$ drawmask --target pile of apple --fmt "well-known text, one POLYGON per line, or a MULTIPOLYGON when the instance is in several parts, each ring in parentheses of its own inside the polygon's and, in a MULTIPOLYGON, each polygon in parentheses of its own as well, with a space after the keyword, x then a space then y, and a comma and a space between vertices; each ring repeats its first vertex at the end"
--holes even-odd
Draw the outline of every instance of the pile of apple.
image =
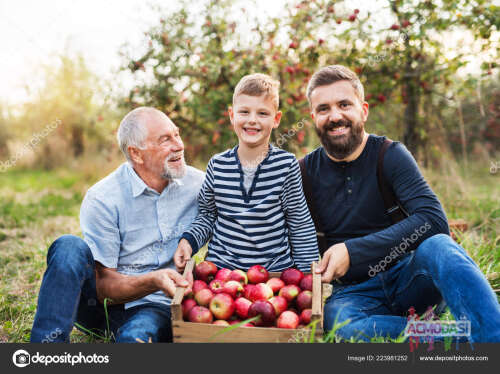
POLYGON ((257 265, 251 267, 246 273, 242 270, 217 269, 216 265, 209 261, 203 261, 195 267, 194 272, 193 292, 186 296, 182 303, 183 318, 187 321, 201 323, 211 323, 217 325, 232 325, 254 317, 258 318, 242 326, 273 327, 292 329, 307 325, 311 322, 312 309, 312 275, 305 275, 298 269, 288 269, 283 271, 280 278, 270 278, 268 272, 263 266, 257 265))

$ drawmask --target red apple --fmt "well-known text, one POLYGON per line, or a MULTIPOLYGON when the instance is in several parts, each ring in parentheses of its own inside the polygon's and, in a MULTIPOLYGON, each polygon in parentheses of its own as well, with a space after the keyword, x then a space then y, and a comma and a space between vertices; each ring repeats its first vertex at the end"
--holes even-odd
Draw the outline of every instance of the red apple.
POLYGON ((313 278, 312 274, 307 274, 309 275, 305 275, 303 279, 300 282, 299 287, 303 290, 313 291, 312 290, 313 278))
POLYGON ((193 293, 194 294, 195 294, 202 289, 204 289, 208 288, 208 287, 207 283, 201 280, 194 280, 192 289, 193 293))
POLYGON ((210 302, 210 306, 209 307, 211 311, 215 318, 225 320, 231 317, 234 312, 235 308, 234 301, 231 296, 225 293, 221 293, 214 296, 210 302))
POLYGON ((207 283, 211 281, 215 276, 217 272, 217 268, 215 264, 209 261, 204 261, 199 264, 195 266, 195 278, 201 280, 205 281, 207 283))
POLYGON ((192 308, 197 305, 196 301, 193 299, 184 299, 181 304, 182 305, 182 309, 183 317, 186 321, 188 319, 189 313, 192 308))
POLYGON ((212 323, 214 325, 228 326, 231 324, 225 320, 217 320, 212 323))
POLYGON ((259 315, 260 317, 254 321, 255 326, 272 326, 276 318, 275 310, 272 304, 268 301, 255 301, 250 307, 247 315, 251 318, 259 315))
POLYGON ((250 300, 253 302, 260 300, 264 301, 269 299, 273 297, 273 292, 271 288, 271 287, 264 283, 259 283, 253 288, 252 289, 250 293, 250 300))
POLYGON ((299 324, 299 316, 295 313, 291 311, 284 311, 279 317, 277 323, 277 327, 280 328, 292 329, 296 329, 299 324))
POLYGON ((231 281, 226 282, 223 288, 223 292, 228 294, 232 297, 234 298, 238 297, 242 295, 244 291, 244 287, 239 282, 234 280, 229 280, 231 281))
MULTIPOLYGON (((243 322, 240 320, 234 320, 229 322, 230 325, 234 325, 243 322)), ((256 327, 251 323, 246 323, 239 327, 256 327)))
POLYGON ((269 301, 273 306, 275 309, 276 315, 278 316, 287 309, 288 305, 287 301, 284 297, 280 296, 273 296, 269 301))
POLYGON ((213 319, 212 312, 211 314, 210 310, 205 307, 201 306, 195 306, 190 310, 189 315, 189 321, 191 322, 204 323, 212 323, 213 319))
POLYGON ((224 282, 220 280, 215 279, 211 281, 209 285, 209 289, 215 294, 218 294, 224 292, 224 282))
POLYGON ((299 286, 300 282, 304 276, 302 272, 300 270, 291 268, 283 271, 280 278, 287 285, 293 284, 299 286))
POLYGON ((230 275, 230 280, 234 280, 239 282, 243 285, 245 285, 248 283, 248 279, 246 274, 244 271, 240 270, 233 270, 230 275))
POLYGON ((250 299, 250 296, 251 290, 256 286, 252 284, 248 284, 244 286, 244 295, 243 295, 246 299, 250 299))
POLYGON ((195 294, 195 299, 198 304, 198 305, 206 307, 210 304, 210 302, 214 295, 212 291, 210 289, 206 288, 199 291, 195 294))
POLYGON ((291 285, 287 285, 280 290, 279 292, 279 296, 283 296, 288 302, 292 302, 299 294, 301 289, 297 286, 292 284, 291 285))
POLYGON ((300 317, 300 323, 304 325, 308 325, 311 321, 312 313, 312 309, 305 309, 301 312, 300 317))
POLYGON ((297 297, 296 304, 300 311, 301 310, 308 309, 312 307, 312 292, 307 290, 306 291, 302 291, 297 297))
POLYGON ((237 316, 243 319, 247 319, 248 317, 248 312, 249 308, 252 303, 251 301, 243 297, 240 297, 235 300, 235 312, 237 316))
POLYGON ((254 284, 263 283, 267 282, 269 278, 269 274, 268 272, 263 266, 259 265, 253 265, 247 272, 248 282, 254 284))
POLYGON ((277 293, 281 288, 285 286, 285 283, 279 278, 272 278, 268 280, 266 284, 270 286, 273 292, 273 293, 277 293))
POLYGON ((221 268, 217 273, 215 277, 215 279, 223 281, 224 283, 230 280, 230 278, 231 270, 226 268, 221 268))

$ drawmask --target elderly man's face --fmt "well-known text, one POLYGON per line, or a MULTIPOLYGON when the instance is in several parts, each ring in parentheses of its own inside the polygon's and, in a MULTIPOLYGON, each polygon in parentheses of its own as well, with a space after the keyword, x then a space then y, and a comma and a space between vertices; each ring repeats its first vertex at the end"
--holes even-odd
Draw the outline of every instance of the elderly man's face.
POLYGON ((368 116, 368 104, 360 100, 350 82, 343 80, 329 85, 317 87, 311 94, 311 100, 312 114, 315 124, 316 130, 323 146, 328 154, 336 159, 341 160, 347 157, 356 150, 363 140, 364 124, 368 116))
POLYGON ((144 144, 145 148, 141 151, 144 167, 152 173, 165 179, 169 179, 181 178, 185 175, 186 167, 184 157, 184 146, 177 127, 171 120, 163 116, 149 115, 147 121, 148 136, 144 144))

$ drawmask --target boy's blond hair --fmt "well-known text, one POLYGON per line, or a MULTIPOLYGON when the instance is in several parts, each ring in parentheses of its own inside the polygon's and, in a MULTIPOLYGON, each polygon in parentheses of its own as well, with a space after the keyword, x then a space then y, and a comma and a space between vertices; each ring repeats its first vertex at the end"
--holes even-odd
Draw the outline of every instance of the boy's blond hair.
POLYGON ((279 90, 280 82, 265 74, 257 73, 256 74, 246 75, 241 79, 235 88, 233 96, 233 105, 236 98, 239 95, 259 96, 264 95, 266 99, 271 99, 276 110, 278 110, 279 104, 279 90))

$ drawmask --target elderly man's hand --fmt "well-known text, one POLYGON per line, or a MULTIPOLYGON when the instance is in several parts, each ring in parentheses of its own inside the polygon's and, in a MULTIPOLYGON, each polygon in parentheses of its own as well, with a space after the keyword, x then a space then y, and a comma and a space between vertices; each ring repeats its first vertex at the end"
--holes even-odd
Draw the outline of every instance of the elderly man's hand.
POLYGON ((322 283, 330 283, 333 279, 337 279, 341 277, 346 274, 350 266, 350 257, 346 245, 343 243, 338 243, 329 248, 324 254, 316 270, 316 273, 322 273, 322 283))
POLYGON ((191 245, 189 243, 186 239, 181 239, 179 243, 176 251, 174 255, 174 263, 178 271, 181 272, 183 271, 187 263, 191 257, 192 251, 191 245))
POLYGON ((164 292, 167 297, 173 297, 175 293, 176 287, 186 287, 184 294, 186 294, 192 291, 192 279, 186 279, 179 273, 172 269, 161 269, 153 272, 154 276, 155 287, 164 292))

